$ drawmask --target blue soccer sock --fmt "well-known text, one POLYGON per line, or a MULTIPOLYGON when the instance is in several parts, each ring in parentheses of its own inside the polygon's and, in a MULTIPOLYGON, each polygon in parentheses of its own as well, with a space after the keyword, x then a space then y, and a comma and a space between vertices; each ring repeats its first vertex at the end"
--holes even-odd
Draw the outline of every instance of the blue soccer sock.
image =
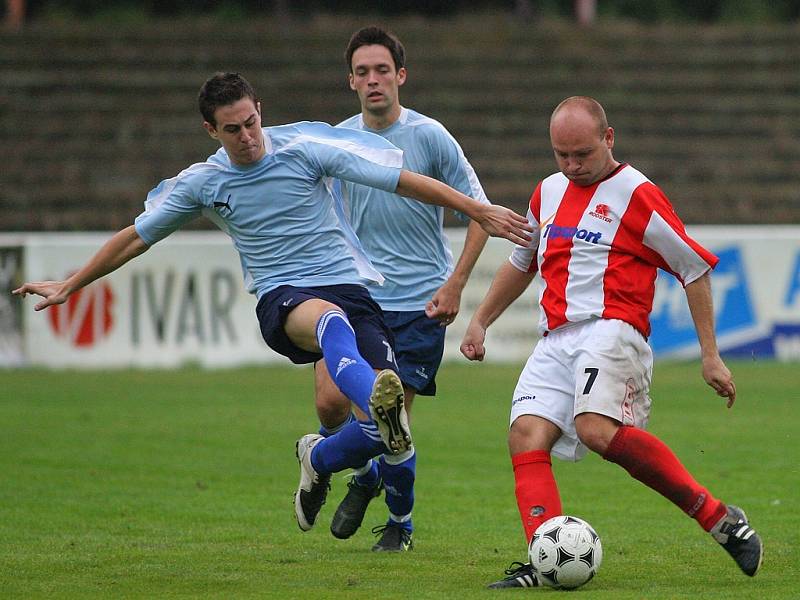
POLYGON ((322 315, 317 324, 317 339, 322 351, 326 366, 331 377, 341 391, 346 396, 367 415, 370 415, 368 403, 376 376, 374 370, 359 353, 354 331, 344 313, 338 310, 331 310, 322 315))
POLYGON ((323 474, 338 472, 348 468, 361 468, 373 457, 385 452, 386 448, 373 422, 366 423, 355 421, 347 425, 338 432, 318 442, 312 450, 311 459, 312 466, 318 473, 323 474))
POLYGON ((383 455, 380 459, 380 472, 383 479, 383 484, 385 491, 385 501, 390 512, 389 524, 398 524, 409 531, 413 530, 411 515, 414 503, 414 486, 416 466, 416 456, 414 448, 406 452, 398 455, 383 455))
POLYGON ((378 462, 374 460, 370 460, 364 467, 355 470, 354 482, 359 486, 373 488, 378 482, 380 478, 380 474, 378 462))
POLYGON ((351 412, 346 419, 341 423, 333 427, 328 428, 321 424, 318 431, 320 435, 327 438, 343 429, 347 425, 351 423, 356 421, 356 417, 351 412))

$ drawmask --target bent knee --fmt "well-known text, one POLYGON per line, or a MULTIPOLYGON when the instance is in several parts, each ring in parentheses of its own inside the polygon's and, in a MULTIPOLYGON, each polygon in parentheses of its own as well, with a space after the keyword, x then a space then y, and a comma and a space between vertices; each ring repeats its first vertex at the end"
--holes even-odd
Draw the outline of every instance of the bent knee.
POLYGON ((576 432, 580 442, 593 451, 601 455, 605 453, 610 443, 620 426, 618 422, 610 417, 595 413, 581 413, 575 419, 576 432))
POLYGON ((545 450, 549 452, 561 435, 561 429, 549 420, 533 415, 522 415, 514 420, 510 428, 508 440, 510 455, 536 450, 545 450))
POLYGON ((317 405, 317 415, 321 425, 329 429, 335 428, 341 425, 350 418, 351 408, 349 402, 347 404, 329 405, 317 405))

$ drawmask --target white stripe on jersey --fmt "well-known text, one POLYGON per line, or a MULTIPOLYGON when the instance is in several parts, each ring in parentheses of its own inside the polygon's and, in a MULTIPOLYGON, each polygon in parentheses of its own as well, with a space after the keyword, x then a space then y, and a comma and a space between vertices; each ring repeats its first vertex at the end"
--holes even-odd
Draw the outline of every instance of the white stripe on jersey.
MULTIPOLYGON (((509 258, 509 260, 516 269, 527 273, 529 270, 540 242, 540 237, 532 234, 530 243, 525 247, 515 245, 509 258)), ((535 217, 529 208, 527 212, 527 219, 529 224, 536 230, 538 223, 535 217)))
POLYGON ((209 162, 196 163, 183 170, 177 175, 169 179, 164 180, 160 185, 149 193, 144 203, 145 208, 144 213, 146 214, 151 212, 165 202, 181 179, 186 176, 204 170, 214 170, 223 171, 225 167, 209 162))
POLYGON ((402 150, 394 149, 385 149, 375 148, 356 143, 350 140, 343 139, 323 138, 304 134, 300 134, 280 149, 285 150, 297 145, 300 145, 308 142, 331 146, 339 148, 374 163, 387 167, 402 168, 403 164, 402 150))
POLYGON ((491 204, 485 193, 474 169, 465 156, 462 149, 457 145, 459 155, 462 161, 462 164, 467 176, 471 191, 470 197, 484 204, 491 204))
POLYGON ((613 219, 610 223, 598 219, 589 213, 599 201, 609 206, 611 214, 625 215, 634 191, 639 185, 647 180, 644 175, 631 168, 621 170, 614 176, 598 185, 586 211, 577 225, 578 229, 599 232, 607 243, 582 248, 577 244, 572 247, 566 291, 568 302, 565 315, 569 322, 579 322, 598 314, 603 308, 605 300, 604 279, 612 246, 611 242, 616 237, 622 218, 613 219))
POLYGON ((329 177, 324 177, 323 183, 333 199, 334 211, 337 218, 347 246, 354 259, 359 276, 382 285, 385 281, 385 277, 376 269, 367 256, 351 225, 347 214, 345 194, 347 193, 345 186, 342 186, 340 181, 329 177))
MULTIPOLYGON (((541 266, 548 244, 548 238, 543 235, 543 231, 548 223, 552 222, 559 207, 562 198, 569 184, 569 180, 559 172, 544 179, 541 183, 540 197, 541 201, 539 219, 540 226, 538 233, 539 241, 537 261, 541 266)), ((540 314, 540 326, 542 330, 547 330, 547 318, 543 310, 540 314)), ((543 279, 540 287, 539 300, 540 304, 547 286, 547 282, 543 279)))
POLYGON ((552 218, 555 214, 559 206, 561 200, 569 184, 569 180, 560 173, 556 173, 543 180, 541 184, 541 209, 539 217, 539 222, 543 223, 552 218))
POLYGON ((407 122, 408 116, 408 110, 402 109, 400 121, 411 127, 415 127, 423 125, 432 125, 439 128, 442 132, 453 144, 457 150, 459 161, 464 169, 471 190, 470 197, 484 204, 491 204, 485 193, 474 169, 467 159, 461 147, 449 131, 438 121, 429 117, 424 116, 412 122, 407 122))
POLYGON ((668 263, 671 270, 676 273, 684 273, 683 282, 685 286, 694 281, 710 270, 710 267, 701 256, 696 253, 673 229, 657 212, 653 212, 644 234, 643 244, 655 251, 668 263), (681 252, 676 252, 676 246, 681 248, 681 252))

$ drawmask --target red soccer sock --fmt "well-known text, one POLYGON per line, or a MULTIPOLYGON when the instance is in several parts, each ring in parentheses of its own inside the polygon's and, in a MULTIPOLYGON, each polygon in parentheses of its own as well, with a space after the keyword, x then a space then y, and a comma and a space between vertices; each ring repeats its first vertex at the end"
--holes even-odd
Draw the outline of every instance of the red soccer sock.
POLYGON ((515 454, 512 458, 512 462, 516 486, 515 491, 519 510, 526 536, 526 540, 530 542, 534 532, 543 522, 551 518, 562 514, 562 510, 559 492, 552 471, 550 454, 542 449, 515 454))
POLYGON ((727 512, 726 505, 714 497, 692 477, 668 446, 653 435, 641 429, 629 426, 621 426, 611 441, 603 458, 621 466, 633 477, 661 494, 698 522, 704 530, 709 531, 727 512))

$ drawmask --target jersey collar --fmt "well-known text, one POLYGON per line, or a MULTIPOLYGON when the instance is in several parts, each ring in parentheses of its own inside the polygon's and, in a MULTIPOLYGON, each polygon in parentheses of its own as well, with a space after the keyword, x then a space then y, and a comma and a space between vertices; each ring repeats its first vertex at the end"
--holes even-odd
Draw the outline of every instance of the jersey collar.
POLYGON ((407 122, 409 110, 402 106, 401 107, 400 115, 397 120, 387 127, 382 129, 373 129, 368 127, 364 122, 363 113, 359 115, 359 126, 362 130, 383 135, 390 132, 395 128, 403 125, 407 122))

